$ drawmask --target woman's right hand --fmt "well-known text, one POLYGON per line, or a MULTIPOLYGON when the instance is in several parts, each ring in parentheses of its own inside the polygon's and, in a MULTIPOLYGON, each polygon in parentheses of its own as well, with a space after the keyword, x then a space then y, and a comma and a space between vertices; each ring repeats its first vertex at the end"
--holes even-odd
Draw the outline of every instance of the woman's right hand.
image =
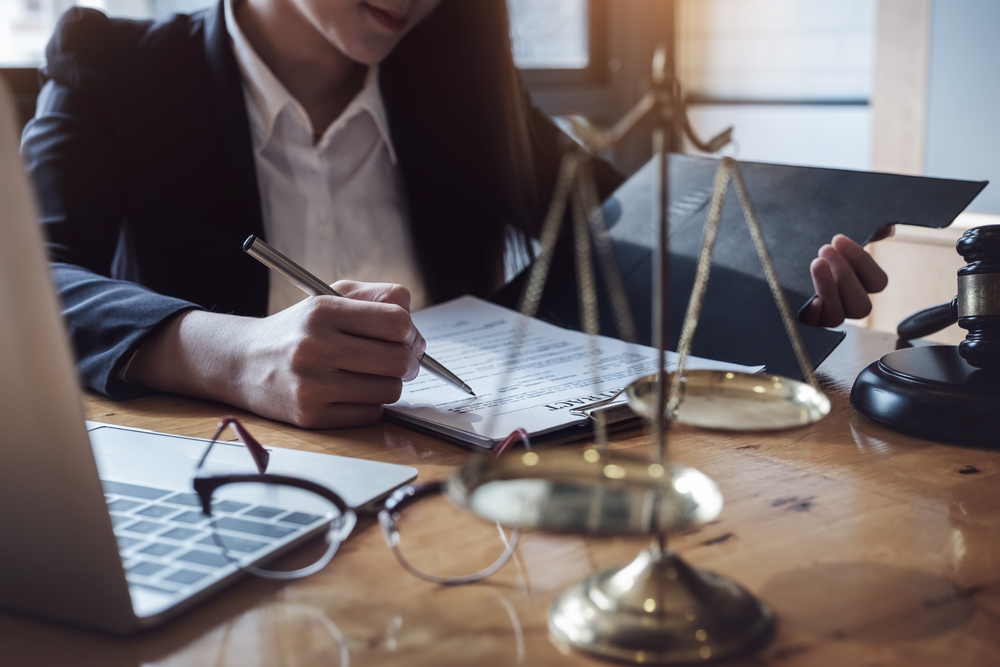
POLYGON ((419 370, 418 358, 427 346, 409 317, 409 292, 402 286, 341 281, 333 287, 347 298, 322 296, 309 298, 285 310, 260 320, 191 310, 166 323, 143 344, 130 365, 126 379, 156 389, 223 401, 270 418, 285 421, 307 428, 331 428, 375 423, 381 418, 383 404, 395 402, 401 394, 402 382, 415 378, 419 370))

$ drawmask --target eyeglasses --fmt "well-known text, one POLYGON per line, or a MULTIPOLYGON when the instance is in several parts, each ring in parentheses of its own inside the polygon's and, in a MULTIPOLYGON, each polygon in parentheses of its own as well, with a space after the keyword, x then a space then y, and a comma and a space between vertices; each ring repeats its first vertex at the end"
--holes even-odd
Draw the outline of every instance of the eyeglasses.
MULTIPOLYGON (((423 580, 445 585, 460 585, 476 582, 491 576, 505 565, 515 551, 520 534, 516 529, 508 533, 498 524, 491 524, 454 505, 446 498, 444 482, 413 484, 399 488, 383 501, 351 509, 338 493, 314 481, 267 472, 270 454, 236 418, 224 417, 197 466, 193 484, 204 514, 209 516, 213 539, 222 554, 246 573, 269 579, 290 580, 312 575, 328 565, 361 516, 376 516, 385 540, 404 569, 423 580), (203 474, 213 448, 227 427, 233 430, 254 461, 258 474, 203 474), (257 555, 269 542, 274 549, 270 560, 322 533, 327 543, 325 551, 306 566, 291 570, 275 569, 257 555)), ((528 434, 520 428, 509 435, 489 456, 500 456, 520 440, 530 450, 528 434)))

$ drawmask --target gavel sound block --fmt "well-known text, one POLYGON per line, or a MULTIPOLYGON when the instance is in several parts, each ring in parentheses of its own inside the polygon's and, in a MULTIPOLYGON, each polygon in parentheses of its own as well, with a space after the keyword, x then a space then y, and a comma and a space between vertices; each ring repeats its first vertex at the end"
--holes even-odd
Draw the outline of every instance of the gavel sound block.
POLYGON ((1000 225, 969 229, 957 243, 957 249, 968 264, 958 271, 958 294, 953 301, 911 315, 900 323, 897 332, 902 340, 920 338, 955 323, 969 332, 959 346, 923 346, 897 350, 866 367, 856 380, 850 402, 859 412, 893 429, 939 441, 981 445, 1000 444, 1000 225))

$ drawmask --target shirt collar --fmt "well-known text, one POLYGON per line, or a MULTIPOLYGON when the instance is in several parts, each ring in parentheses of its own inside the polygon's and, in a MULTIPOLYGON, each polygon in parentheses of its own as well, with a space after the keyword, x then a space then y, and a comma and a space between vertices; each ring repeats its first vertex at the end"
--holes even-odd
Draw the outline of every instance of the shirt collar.
MULTIPOLYGON (((266 145, 273 133, 278 116, 287 107, 294 108, 311 133, 311 124, 302 106, 287 90, 253 49, 235 19, 232 5, 240 0, 224 0, 225 22, 235 56, 250 98, 249 102, 255 106, 264 125, 264 133, 262 145, 266 145)), ((351 119, 360 113, 366 112, 371 116, 386 147, 393 166, 398 162, 391 138, 387 114, 379 86, 378 66, 369 66, 362 88, 337 119, 326 129, 317 146, 325 146, 331 137, 344 128, 351 119)))

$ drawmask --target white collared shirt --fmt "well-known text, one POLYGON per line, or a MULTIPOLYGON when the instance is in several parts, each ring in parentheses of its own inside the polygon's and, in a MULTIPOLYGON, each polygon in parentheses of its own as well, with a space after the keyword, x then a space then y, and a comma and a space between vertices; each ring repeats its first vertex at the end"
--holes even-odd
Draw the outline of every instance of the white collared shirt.
MULTIPOLYGON (((426 292, 411 242, 407 205, 378 82, 378 68, 370 66, 362 89, 317 141, 310 119, 301 104, 293 98, 251 47, 234 18, 231 0, 225 0, 225 20, 235 56, 243 78, 243 89, 250 123, 266 240, 272 246, 329 284, 339 279, 398 283, 410 289, 412 310, 426 305, 426 292)), ((272 271, 270 279, 269 315, 302 301, 306 294, 272 271)))

